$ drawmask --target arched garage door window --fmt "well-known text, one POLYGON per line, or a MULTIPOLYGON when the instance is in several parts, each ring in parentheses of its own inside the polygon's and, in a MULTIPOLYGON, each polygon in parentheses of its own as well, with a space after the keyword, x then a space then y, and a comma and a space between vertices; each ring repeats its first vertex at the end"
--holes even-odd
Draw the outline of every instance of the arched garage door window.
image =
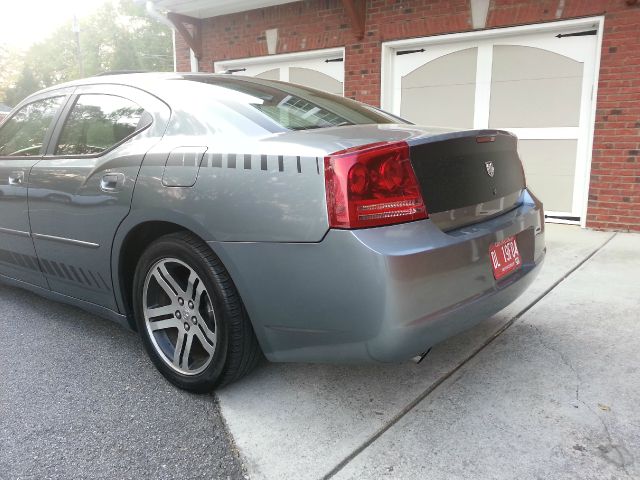
POLYGON ((339 95, 344 95, 344 53, 343 49, 324 50, 268 56, 216 62, 214 68, 216 73, 227 73, 235 75, 247 75, 272 80, 288 81, 294 83, 339 95))

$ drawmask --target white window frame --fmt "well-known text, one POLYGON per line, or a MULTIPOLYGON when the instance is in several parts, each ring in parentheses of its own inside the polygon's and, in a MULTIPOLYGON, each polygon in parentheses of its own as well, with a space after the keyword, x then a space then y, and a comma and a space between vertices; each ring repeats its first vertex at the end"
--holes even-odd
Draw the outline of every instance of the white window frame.
MULTIPOLYGON (((581 204, 580 227, 586 227, 593 146, 601 54, 604 28, 604 15, 586 18, 540 23, 520 26, 489 29, 426 37, 406 39, 384 42, 381 47, 381 91, 380 104, 382 109, 391 111, 393 106, 393 60, 396 50, 431 45, 439 45, 493 38, 500 38, 545 32, 565 28, 589 28, 597 30, 596 51, 593 66, 593 86, 587 136, 586 142, 587 146, 584 181, 583 196, 581 204)), ((557 220, 557 223, 579 223, 573 221, 557 220)))

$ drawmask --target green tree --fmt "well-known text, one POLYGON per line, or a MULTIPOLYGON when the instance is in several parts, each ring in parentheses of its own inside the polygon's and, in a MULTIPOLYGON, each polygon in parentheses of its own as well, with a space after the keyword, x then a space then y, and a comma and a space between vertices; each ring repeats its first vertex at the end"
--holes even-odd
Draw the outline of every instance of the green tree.
MULTIPOLYGON (((173 69, 172 40, 171 30, 166 26, 147 16, 144 7, 133 0, 121 0, 116 4, 108 2, 93 14, 80 20, 80 52, 84 68, 84 76, 90 76, 104 71, 129 70, 167 71, 173 69)), ((4 102, 12 106, 34 91, 62 82, 80 78, 81 74, 79 66, 76 38, 70 21, 57 29, 45 40, 31 46, 24 55, 21 68, 14 72, 15 81, 4 89, 4 102)))
POLYGON ((22 70, 23 57, 20 52, 5 45, 0 45, 0 102, 3 102, 7 90, 14 85, 22 70))

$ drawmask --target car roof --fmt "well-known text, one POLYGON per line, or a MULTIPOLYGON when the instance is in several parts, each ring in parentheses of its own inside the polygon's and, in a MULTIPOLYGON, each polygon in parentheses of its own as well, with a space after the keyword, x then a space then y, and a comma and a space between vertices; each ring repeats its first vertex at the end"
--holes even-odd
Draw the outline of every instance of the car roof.
POLYGON ((77 87, 89 85, 122 85, 134 87, 153 93, 158 93, 165 90, 166 86, 166 81, 185 80, 198 80, 202 81, 208 78, 212 79, 216 78, 239 83, 244 82, 275 85, 285 83, 280 81, 258 79, 253 77, 239 76, 234 76, 227 74, 199 73, 159 72, 147 72, 143 73, 124 73, 104 74, 71 81, 55 85, 39 91, 35 94, 41 94, 55 91, 59 89, 71 87, 77 87))

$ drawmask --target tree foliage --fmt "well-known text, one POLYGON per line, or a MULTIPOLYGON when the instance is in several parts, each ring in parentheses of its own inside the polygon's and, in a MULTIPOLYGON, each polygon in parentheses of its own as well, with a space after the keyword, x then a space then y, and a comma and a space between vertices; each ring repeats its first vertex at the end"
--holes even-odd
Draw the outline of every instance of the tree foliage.
MULTIPOLYGON (((80 51, 85 77, 106 71, 127 70, 167 71, 173 68, 172 42, 171 31, 168 27, 147 16, 143 5, 131 0, 120 0, 116 3, 108 2, 93 14, 80 20, 80 51)), ((81 77, 76 38, 71 21, 55 30, 47 39, 31 46, 21 58, 15 55, 5 55, 0 50, 0 68, 6 75, 0 78, 0 100, 12 106, 28 95, 42 88, 81 77)))
POLYGON ((15 49, 10 48, 4 45, 0 45, 0 102, 3 102, 5 97, 5 93, 7 89, 14 85, 22 70, 23 54, 15 49))

